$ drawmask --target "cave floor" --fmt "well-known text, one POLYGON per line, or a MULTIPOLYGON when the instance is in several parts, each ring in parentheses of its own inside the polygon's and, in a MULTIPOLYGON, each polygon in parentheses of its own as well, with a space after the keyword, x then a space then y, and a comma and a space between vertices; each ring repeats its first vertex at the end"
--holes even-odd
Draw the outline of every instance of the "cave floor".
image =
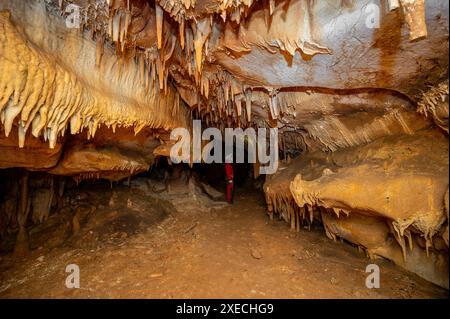
MULTIPOLYGON (((25 259, 18 260, 4 254, 0 260, 0 298, 437 298, 448 298, 448 292, 414 275, 404 271, 383 259, 372 261, 366 258, 364 253, 346 243, 330 241, 319 226, 298 233, 290 231, 288 224, 278 220, 270 221, 265 213, 264 199, 261 194, 249 188, 238 189, 234 204, 206 210, 180 202, 183 209, 173 210, 167 214, 159 212, 153 202, 146 208, 146 196, 135 189, 123 186, 116 188, 114 192, 119 200, 111 204, 111 190, 86 191, 87 198, 82 200, 96 207, 90 222, 85 224, 81 223, 81 231, 49 249, 50 238, 45 239, 46 243, 34 248, 25 259), (378 290, 365 288, 366 266, 370 263, 375 263, 381 267, 381 286, 378 290), (65 286, 66 275, 65 269, 67 264, 77 264, 80 268, 80 289, 70 289, 65 286)), ((173 200, 181 200, 179 195, 174 195, 173 200)), ((67 234, 67 230, 54 233, 67 234)))

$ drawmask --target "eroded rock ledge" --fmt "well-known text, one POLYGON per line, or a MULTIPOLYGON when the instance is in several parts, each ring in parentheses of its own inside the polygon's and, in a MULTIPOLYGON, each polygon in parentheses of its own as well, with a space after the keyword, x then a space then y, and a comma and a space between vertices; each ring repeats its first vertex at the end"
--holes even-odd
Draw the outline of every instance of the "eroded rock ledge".
POLYGON ((400 135, 382 138, 365 145, 343 149, 333 153, 316 152, 301 156, 270 179, 264 186, 270 214, 278 213, 295 228, 300 229, 302 222, 308 224, 317 219, 323 223, 327 236, 332 239, 341 238, 364 248, 370 257, 380 256, 390 259, 399 265, 441 286, 448 288, 448 205, 444 202, 448 193, 448 139, 440 132, 428 129, 412 135, 400 135))

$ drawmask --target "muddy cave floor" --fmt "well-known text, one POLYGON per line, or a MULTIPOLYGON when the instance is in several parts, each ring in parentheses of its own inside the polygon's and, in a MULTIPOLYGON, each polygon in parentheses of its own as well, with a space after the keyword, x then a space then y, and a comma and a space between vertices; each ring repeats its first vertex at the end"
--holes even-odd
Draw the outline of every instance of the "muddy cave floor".
POLYGON ((31 252, 24 258, 18 259, 6 254, 0 257, 0 298, 448 298, 448 292, 382 259, 371 261, 361 252, 347 243, 334 242, 326 237, 318 224, 309 231, 291 232, 288 223, 276 219, 270 221, 265 212, 265 203, 261 192, 247 186, 237 190, 233 205, 212 201, 195 192, 186 193, 187 186, 176 187, 166 194, 154 196, 155 187, 139 179, 132 182, 130 187, 123 185, 111 189, 107 186, 88 188, 74 195, 79 202, 77 209, 80 226, 79 230, 63 213, 51 215, 47 222, 30 233, 31 252), (376 263, 381 269, 381 288, 369 289, 365 287, 366 267, 369 263, 376 263), (70 263, 80 266, 80 289, 70 289, 65 286, 66 268, 70 263))

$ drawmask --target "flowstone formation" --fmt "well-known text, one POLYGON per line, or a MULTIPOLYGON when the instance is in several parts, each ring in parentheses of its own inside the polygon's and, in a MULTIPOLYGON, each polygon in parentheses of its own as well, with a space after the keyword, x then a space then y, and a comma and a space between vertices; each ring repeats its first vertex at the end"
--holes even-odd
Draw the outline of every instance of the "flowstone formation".
MULTIPOLYGON (((39 196, 45 212, 66 175, 76 180, 105 178, 114 182, 148 170, 158 157, 168 157, 173 143, 169 135, 174 128, 191 128, 192 120, 199 119, 205 127, 232 128, 278 128, 279 153, 283 162, 275 175, 266 177, 264 189, 270 215, 279 214, 298 230, 316 221, 323 223, 326 235, 333 239, 342 238, 365 249, 370 257, 381 256, 443 287, 448 288, 448 59, 449 2, 439 0, 336 0, 328 1, 294 0, 0 0, 0 168, 23 168, 7 192, 17 191, 16 203, 5 199, 0 207, 0 213, 12 220, 1 227, 18 229, 19 238, 26 237, 25 224, 29 213, 28 171, 40 171, 51 175, 39 196)), ((34 217, 33 222, 39 223, 43 218, 34 217)))
POLYGON ((347 148, 332 153, 314 152, 296 160, 265 184, 265 188, 270 212, 279 214, 295 228, 310 224, 315 220, 322 222, 327 236, 334 240, 341 238, 357 245, 365 250, 370 258, 378 256, 387 258, 399 265, 437 284, 448 288, 448 220, 446 211, 445 198, 448 194, 448 140, 442 133, 431 130, 425 130, 412 135, 403 135, 384 137, 365 145, 347 148))

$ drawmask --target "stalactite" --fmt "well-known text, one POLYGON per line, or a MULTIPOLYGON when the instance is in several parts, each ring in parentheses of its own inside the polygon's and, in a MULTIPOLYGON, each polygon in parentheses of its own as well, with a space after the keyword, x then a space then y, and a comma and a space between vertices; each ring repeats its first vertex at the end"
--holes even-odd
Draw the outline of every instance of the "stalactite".
POLYGON ((114 42, 118 42, 119 41, 120 27, 120 21, 121 17, 120 13, 116 13, 113 18, 112 23, 112 39, 114 42))
POLYGON ((157 45, 158 49, 161 49, 162 47, 163 27, 164 17, 163 19, 164 13, 163 9, 159 6, 157 2, 155 2, 156 20, 156 27, 157 41, 157 45))
POLYGON ((179 36, 181 48, 183 50, 185 46, 185 23, 184 19, 180 22, 179 27, 179 36))
POLYGON ((211 20, 207 18, 198 21, 197 23, 193 24, 193 28, 195 31, 193 43, 194 47, 196 68, 198 74, 201 74, 202 69, 202 65, 203 49, 205 43, 211 32, 211 20))
POLYGON ((96 60, 95 64, 98 68, 100 66, 102 55, 103 57, 104 49, 104 38, 105 37, 101 36, 97 39, 96 50, 96 60))
POLYGON ((251 123, 251 109, 252 91, 249 89, 245 91, 245 96, 246 102, 245 100, 246 106, 247 122, 251 123))

